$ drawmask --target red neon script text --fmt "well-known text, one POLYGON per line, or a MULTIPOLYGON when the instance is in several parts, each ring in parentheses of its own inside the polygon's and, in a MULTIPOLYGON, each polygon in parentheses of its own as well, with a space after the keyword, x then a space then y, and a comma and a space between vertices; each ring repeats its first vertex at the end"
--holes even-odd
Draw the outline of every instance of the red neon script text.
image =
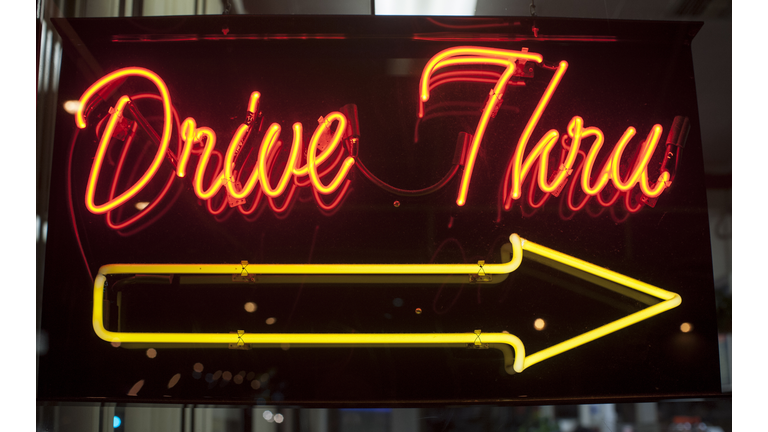
MULTIPOLYGON (((568 62, 561 61, 520 136, 514 153, 508 164, 503 182, 504 208, 509 210, 513 200, 520 199, 522 184, 534 164, 538 162, 538 185, 543 192, 558 194, 571 175, 583 139, 593 137, 593 144, 585 159, 580 183, 584 192, 591 196, 598 195, 610 180, 618 191, 625 192, 639 186, 642 194, 649 198, 658 197, 670 184, 670 173, 663 169, 654 185, 649 184, 648 166, 663 131, 660 125, 654 125, 625 175, 620 172, 622 155, 630 140, 636 133, 635 128, 630 126, 618 141, 607 161, 596 174, 597 178, 592 178, 596 158, 604 140, 603 132, 597 127, 585 127, 583 119, 578 116, 573 117, 566 129, 571 142, 566 156, 554 173, 548 176, 550 155, 561 136, 557 130, 549 130, 524 157, 528 142, 568 68, 568 62)), ((475 131, 464 163, 465 169, 462 177, 456 202, 460 206, 465 205, 477 154, 488 124, 502 103, 503 94, 516 70, 529 62, 542 63, 543 57, 539 54, 530 52, 474 47, 454 47, 440 52, 429 61, 423 70, 420 82, 419 117, 424 116, 424 103, 429 100, 431 90, 441 83, 450 81, 489 82, 487 78, 477 79, 477 71, 453 70, 437 74, 438 69, 470 65, 487 65, 504 67, 504 71, 499 75, 494 87, 490 92, 475 131)))
MULTIPOLYGON (((267 160, 272 158, 278 147, 281 126, 274 122, 268 127, 260 145, 258 161, 244 185, 240 187, 239 176, 235 174, 235 163, 253 127, 252 121, 258 111, 260 92, 253 92, 250 96, 248 106, 248 120, 237 128, 230 142, 224 158, 223 168, 215 174, 207 188, 203 186, 203 177, 217 141, 216 133, 208 127, 198 127, 195 119, 190 117, 184 120, 179 131, 183 141, 183 146, 176 163, 176 176, 185 178, 191 153, 201 154, 193 180, 195 195, 204 200, 210 200, 223 186, 232 199, 240 200, 253 193, 258 183, 261 192, 271 198, 281 196, 287 188, 292 176, 297 185, 301 177, 309 177, 309 182, 316 192, 326 195, 332 194, 341 186, 354 163, 354 158, 347 156, 338 171, 329 184, 324 184, 318 171, 336 149, 343 138, 347 123, 346 117, 338 112, 332 112, 321 118, 310 140, 306 164, 301 166, 303 127, 298 122, 293 125, 293 137, 288 160, 276 184, 270 177, 267 160)), ((95 204, 95 192, 106 151, 130 99, 127 95, 123 95, 112 109, 104 131, 100 139, 87 184, 85 202, 89 211, 96 214, 105 213, 122 205, 135 196, 151 181, 166 156, 172 131, 172 103, 167 87, 161 78, 152 71, 137 67, 119 69, 103 77, 86 90, 80 99, 80 106, 75 118, 77 126, 82 129, 86 127, 87 109, 99 93, 119 84, 128 77, 142 77, 152 82, 158 89, 163 106, 163 129, 158 148, 152 163, 139 180, 124 192, 102 204, 95 204)))

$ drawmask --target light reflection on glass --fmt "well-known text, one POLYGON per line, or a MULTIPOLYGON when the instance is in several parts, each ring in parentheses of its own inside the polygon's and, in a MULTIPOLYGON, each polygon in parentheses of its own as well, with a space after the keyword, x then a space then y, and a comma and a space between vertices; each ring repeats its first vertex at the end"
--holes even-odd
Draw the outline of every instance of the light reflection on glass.
POLYGON ((150 358, 155 358, 157 355, 157 351, 153 348, 149 348, 146 352, 147 357, 150 358))
POLYGON ((127 394, 129 396, 137 396, 137 394, 143 386, 144 384, 144 379, 140 380, 131 388, 127 394))
POLYGON ((253 372, 249 372, 246 377, 247 380, 250 381, 254 379, 255 375, 255 373, 253 372))
POLYGON ((122 342, 117 341, 113 341, 112 343, 111 341, 111 345, 114 347, 120 347, 121 343, 122 342))
POLYGON ((273 416, 275 423, 282 423, 284 419, 283 415, 279 413, 278 413, 273 416))
POLYGON ((277 318, 271 317, 267 319, 266 322, 267 325, 271 325, 275 323, 277 318))
POLYGON ((265 384, 267 383, 270 377, 268 373, 265 373, 261 375, 259 381, 265 384))
POLYGON ((213 375, 213 380, 217 380, 222 376, 222 372, 221 370, 217 370, 213 375))
POLYGON ((173 387, 177 384, 181 377, 181 375, 182 374, 178 373, 171 378, 167 386, 169 389, 173 387))
POLYGON ((256 311, 257 307, 256 303, 252 302, 247 302, 246 304, 245 302, 244 308, 247 312, 252 313, 256 311))
POLYGON ((194 364, 193 368, 195 372, 202 372, 204 368, 203 364, 198 362, 194 364))
POLYGON ((273 421, 273 415, 271 411, 267 410, 266 409, 263 413, 263 417, 266 421, 270 422, 273 421))
POLYGON ((289 350, 290 348, 290 344, 288 343, 285 343, 281 344, 281 349, 285 351, 289 350))
POLYGON ((261 386, 261 384, 259 380, 255 380, 251 381, 251 387, 254 389, 259 389, 261 386))
POLYGON ((224 371, 226 372, 223 372, 222 377, 224 380, 229 381, 232 379, 232 373, 228 371, 224 371))
POLYGON ((680 328, 681 332, 686 333, 692 331, 693 327, 690 323, 685 322, 681 324, 680 328))
POLYGON ((534 322, 534 327, 535 329, 540 331, 544 329, 546 327, 546 323, 543 319, 539 318, 537 318, 534 322))
POLYGON ((65 111, 69 114, 73 115, 76 114, 80 106, 80 101, 78 100, 69 100, 65 102, 64 101, 63 107, 65 111))
POLYGON ((138 202, 135 204, 135 208, 138 210, 143 210, 151 203, 147 202, 138 202))

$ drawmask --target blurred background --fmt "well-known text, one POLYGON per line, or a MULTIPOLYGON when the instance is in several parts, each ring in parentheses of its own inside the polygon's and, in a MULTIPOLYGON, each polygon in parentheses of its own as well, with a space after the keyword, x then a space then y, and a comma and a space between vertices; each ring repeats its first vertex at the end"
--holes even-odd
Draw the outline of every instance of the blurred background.
POLYGON ((732 341, 732 306, 732 3, 725 0, 325 0, 38 0, 36 7, 36 63, 37 73, 36 130, 37 355, 46 351, 46 339, 39 333, 48 213, 48 198, 54 125, 62 44, 49 19, 56 18, 244 14, 316 14, 476 16, 531 16, 627 20, 702 21, 704 25, 693 41, 692 47, 704 156, 719 334, 722 398, 666 400, 660 402, 514 407, 472 406, 410 408, 348 409, 299 409, 263 406, 256 407, 95 403, 91 404, 38 401, 37 406, 37 430, 44 431, 355 431, 452 431, 485 430, 514 431, 619 431, 623 432, 678 431, 731 431, 732 341))

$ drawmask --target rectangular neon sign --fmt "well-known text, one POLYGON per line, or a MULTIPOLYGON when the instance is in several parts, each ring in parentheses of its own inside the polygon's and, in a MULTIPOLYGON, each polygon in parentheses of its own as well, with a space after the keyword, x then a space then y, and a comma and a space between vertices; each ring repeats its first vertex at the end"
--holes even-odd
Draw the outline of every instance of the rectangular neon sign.
POLYGON ((689 46, 677 27, 690 23, 625 23, 608 29, 598 22, 537 21, 538 35, 529 34, 531 21, 499 18, 505 37, 494 26, 454 28, 474 21, 378 17, 227 17, 229 33, 217 36, 211 20, 201 17, 190 19, 63 21, 84 43, 89 54, 67 41, 61 75, 61 101, 76 101, 76 112, 60 111, 57 123, 43 321, 52 346, 41 360, 40 396, 44 398, 99 396, 117 400, 140 379, 146 380, 138 398, 302 403, 399 403, 540 400, 711 394, 719 384, 701 148, 689 46), (265 387, 201 381, 198 364, 211 371, 268 373, 272 377, 265 387), (63 368, 115 378, 76 394, 63 368), (181 377, 172 389, 165 384, 178 373, 181 377))

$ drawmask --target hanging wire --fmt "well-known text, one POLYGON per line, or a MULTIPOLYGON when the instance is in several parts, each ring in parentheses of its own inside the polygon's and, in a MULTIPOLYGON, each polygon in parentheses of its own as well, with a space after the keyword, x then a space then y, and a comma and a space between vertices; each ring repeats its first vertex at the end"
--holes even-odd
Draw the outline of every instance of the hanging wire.
POLYGON ((369 180, 377 186, 391 193, 399 196, 414 197, 424 196, 437 191, 444 187, 455 175, 459 168, 459 164, 454 164, 449 172, 439 181, 433 185, 422 189, 414 190, 401 189, 390 185, 381 180, 368 170, 359 158, 356 158, 356 165, 361 173, 369 180))
POLYGON ((531 0, 531 3, 529 9, 531 16, 536 16, 536 11, 535 0, 531 0))

